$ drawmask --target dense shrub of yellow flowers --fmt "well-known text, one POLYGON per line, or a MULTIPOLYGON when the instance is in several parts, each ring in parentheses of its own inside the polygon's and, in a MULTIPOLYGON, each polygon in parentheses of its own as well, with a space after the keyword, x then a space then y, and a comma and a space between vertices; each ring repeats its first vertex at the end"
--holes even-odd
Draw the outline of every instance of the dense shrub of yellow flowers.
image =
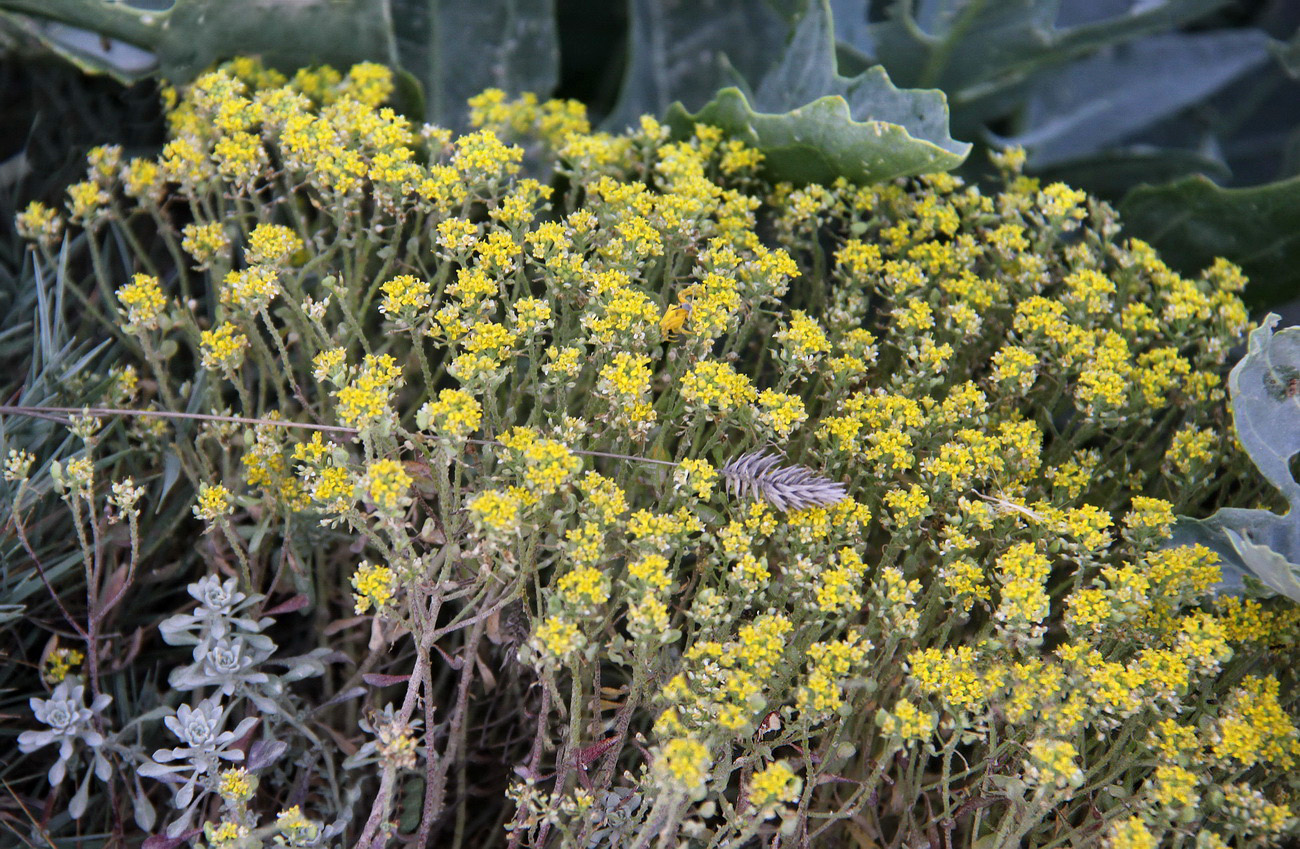
MULTIPOLYGON (((1022 176, 1020 151, 996 155, 997 186, 975 186, 945 173, 871 186, 771 184, 761 154, 704 125, 679 139, 649 116, 624 133, 593 132, 580 104, 485 92, 472 100, 474 132, 419 126, 386 106, 394 82, 382 66, 305 70, 291 80, 241 59, 169 93, 170 140, 158 158, 124 160, 118 148, 97 148, 63 218, 36 204, 18 222, 49 264, 66 229, 88 247, 123 242, 136 272, 96 261, 84 301, 139 358, 121 406, 258 420, 205 422, 190 440, 136 442, 138 452, 176 451, 208 535, 179 554, 197 573, 221 567, 261 594, 310 587, 324 644, 401 683, 370 695, 404 750, 359 773, 353 840, 405 832, 522 846, 1110 846, 1267 846, 1295 833, 1300 750, 1293 662, 1299 622, 1295 609, 1215 592, 1217 559, 1208 549, 1164 547, 1176 514, 1259 497, 1232 437, 1222 378, 1247 325, 1240 270, 1221 260, 1194 279, 1171 271, 1146 243, 1123 239, 1114 210, 1080 191, 1022 176), (762 495, 769 480, 734 459, 763 449, 843 487, 786 512, 762 495)), ((243 808, 274 817, 291 790, 265 781, 243 808)), ((335 707, 313 715, 344 739, 358 736, 355 715, 335 707)), ((293 820, 337 818, 313 789, 293 820)), ((209 834, 230 833, 214 796, 209 834)))

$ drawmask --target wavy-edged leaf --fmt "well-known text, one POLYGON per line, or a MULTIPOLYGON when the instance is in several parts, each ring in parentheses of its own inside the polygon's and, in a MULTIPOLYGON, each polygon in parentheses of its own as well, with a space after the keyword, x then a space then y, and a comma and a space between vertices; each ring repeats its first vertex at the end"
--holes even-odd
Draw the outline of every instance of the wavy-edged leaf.
POLYGON ((1290 460, 1300 449, 1300 328, 1292 327, 1273 332, 1281 317, 1271 313, 1249 336, 1247 352, 1231 371, 1229 379, 1234 425, 1239 440, 1261 473, 1294 506, 1300 505, 1300 488, 1290 470, 1290 460))
POLYGON ((763 152, 765 172, 773 179, 797 182, 829 182, 840 176, 863 183, 952 169, 965 160, 971 145, 953 140, 948 131, 947 102, 943 92, 901 90, 894 86, 883 68, 875 67, 854 78, 839 77, 834 50, 833 27, 828 4, 824 0, 810 5, 781 61, 764 79, 753 95, 753 104, 739 88, 727 88, 693 115, 678 103, 669 108, 667 121, 677 135, 687 135, 695 123, 712 124, 763 152))
POLYGON ((1300 488, 1290 470, 1290 460, 1300 449, 1300 328, 1286 328, 1276 333, 1272 332, 1280 317, 1271 313, 1250 336, 1247 354, 1234 366, 1229 378, 1234 424, 1239 440, 1263 476, 1285 496, 1291 506, 1286 516, 1259 509, 1222 508, 1203 521, 1180 516, 1169 545, 1203 544, 1219 554, 1223 576, 1218 591, 1239 593, 1249 589, 1246 578, 1253 578, 1271 590, 1300 602, 1300 497, 1300 488))
POLYGON ((1141 185, 1129 192, 1119 207, 1127 231, 1153 244, 1170 265, 1186 273, 1199 271, 1220 255, 1240 265, 1252 281, 1247 291, 1248 301, 1257 304, 1276 304, 1295 296, 1295 271, 1300 253, 1300 176, 1268 184, 1244 188, 1222 188, 1202 176, 1194 176, 1159 185, 1141 185))
POLYGON ((1134 186, 1143 183, 1167 182, 1194 174, 1206 175, 1216 179, 1229 179, 1231 171, 1222 159, 1207 152, 1184 148, 1154 147, 1148 144, 1126 144, 1068 161, 1035 169, 1035 173, 1044 183, 1063 182, 1102 197, 1119 198, 1134 186))
POLYGON ((755 113, 739 89, 729 88, 693 116, 675 104, 668 114, 668 122, 678 134, 686 134, 695 123, 713 124, 764 153, 764 171, 771 179, 803 183, 828 183, 841 176, 860 184, 951 169, 964 162, 970 145, 954 143, 956 149, 948 149, 930 141, 913 137, 904 126, 876 120, 855 121, 844 98, 837 95, 820 98, 805 106, 781 114, 755 113))

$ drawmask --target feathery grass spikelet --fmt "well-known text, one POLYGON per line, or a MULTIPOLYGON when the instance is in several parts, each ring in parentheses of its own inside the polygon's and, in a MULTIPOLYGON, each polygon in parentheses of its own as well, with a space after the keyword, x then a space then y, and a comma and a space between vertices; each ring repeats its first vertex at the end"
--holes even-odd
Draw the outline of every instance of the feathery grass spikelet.
POLYGON ((763 451, 755 451, 736 457, 718 471, 726 478, 728 491, 739 496, 752 495, 763 499, 782 512, 837 503, 848 496, 843 484, 831 480, 802 465, 778 467, 782 457, 763 451))

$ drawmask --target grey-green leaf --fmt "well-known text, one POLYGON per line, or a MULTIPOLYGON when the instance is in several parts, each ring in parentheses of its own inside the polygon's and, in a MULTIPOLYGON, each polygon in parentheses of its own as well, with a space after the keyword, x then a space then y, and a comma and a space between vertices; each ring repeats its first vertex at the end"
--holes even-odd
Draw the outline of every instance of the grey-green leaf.
POLYGON ((1269 546, 1256 544, 1229 528, 1225 528, 1225 533, 1249 573, 1270 589, 1295 601, 1300 602, 1300 566, 1291 561, 1269 546))
POLYGON ((767 177, 800 183, 828 182, 842 176, 860 184, 951 169, 965 160, 971 145, 953 140, 948 131, 947 100, 941 91, 899 90, 881 67, 873 67, 853 79, 838 76, 834 49, 833 26, 827 2, 811 2, 780 63, 764 78, 754 95, 753 105, 739 88, 726 88, 696 113, 691 114, 680 104, 674 104, 668 111, 668 122, 678 136, 687 135, 695 123, 713 124, 763 152, 767 177))
MULTIPOLYGON (((54 22, 125 42, 157 56, 157 72, 169 80, 184 83, 217 62, 239 55, 260 55, 270 65, 288 69, 328 62, 343 67, 366 60, 397 64, 387 5, 365 0, 298 0, 292 3, 268 3, 255 0, 178 0, 164 11, 144 10, 109 0, 0 0, 0 10, 22 12, 38 20, 54 22)), ((141 70, 152 70, 135 61, 129 67, 118 62, 111 51, 95 52, 73 33, 57 29, 46 29, 45 40, 52 47, 85 68, 96 69, 127 80, 141 77, 141 70)))
POLYGON ((1279 320, 1277 314, 1270 314, 1259 327, 1250 334, 1247 353, 1231 371, 1229 378, 1234 424, 1239 440, 1263 476, 1281 492, 1293 506, 1300 505, 1300 488, 1290 470, 1290 460, 1300 449, 1300 328, 1286 328, 1274 334, 1273 329, 1279 320))
POLYGON ((1290 470, 1290 460, 1300 449, 1300 328, 1289 328, 1273 333, 1279 317, 1272 313, 1250 335, 1247 354, 1235 365, 1229 377, 1233 417, 1238 439, 1262 475, 1286 497, 1291 508, 1284 517, 1262 509, 1223 508, 1204 520, 1180 517, 1169 545, 1206 545, 1220 556, 1223 578, 1218 589, 1222 592, 1240 592, 1248 588, 1244 579, 1251 576, 1270 589, 1300 602, 1300 527, 1300 488, 1290 470))
POLYGON ((1113 8, 1114 4, 1078 4, 1079 10, 1055 0, 997 0, 993 2, 960 2, 956 0, 920 0, 891 4, 886 21, 867 21, 864 4, 836 0, 836 36, 868 60, 882 63, 902 86, 939 87, 948 93, 954 108, 954 129, 960 133, 975 132, 985 120, 1013 109, 1029 83, 1045 69, 1058 67, 1106 47, 1172 29, 1226 4, 1226 0, 1155 0, 1125 5, 1123 12, 1113 8))
MULTIPOLYGON (((947 148, 928 140, 915 138, 901 125, 875 120, 855 121, 844 98, 837 95, 820 98, 800 108, 780 114, 756 113, 739 90, 729 87, 693 116, 676 104, 669 110, 668 123, 678 135, 687 135, 696 123, 712 124, 765 153, 764 170, 769 178, 800 183, 829 183, 841 176, 858 183, 873 183, 898 177, 949 170, 962 163, 970 146, 952 141, 947 148)), ((878 75, 889 85, 879 68, 868 72, 878 75)))

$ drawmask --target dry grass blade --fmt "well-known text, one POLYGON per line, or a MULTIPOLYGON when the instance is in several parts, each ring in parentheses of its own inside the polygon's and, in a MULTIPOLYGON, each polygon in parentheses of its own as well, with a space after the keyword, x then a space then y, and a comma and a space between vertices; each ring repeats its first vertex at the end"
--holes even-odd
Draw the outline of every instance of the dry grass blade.
POLYGON ((763 499, 781 511, 795 510, 838 503, 848 496, 843 484, 831 480, 801 465, 779 467, 781 456, 757 450, 736 458, 720 469, 722 476, 726 478, 728 491, 741 497, 749 495, 763 499))

